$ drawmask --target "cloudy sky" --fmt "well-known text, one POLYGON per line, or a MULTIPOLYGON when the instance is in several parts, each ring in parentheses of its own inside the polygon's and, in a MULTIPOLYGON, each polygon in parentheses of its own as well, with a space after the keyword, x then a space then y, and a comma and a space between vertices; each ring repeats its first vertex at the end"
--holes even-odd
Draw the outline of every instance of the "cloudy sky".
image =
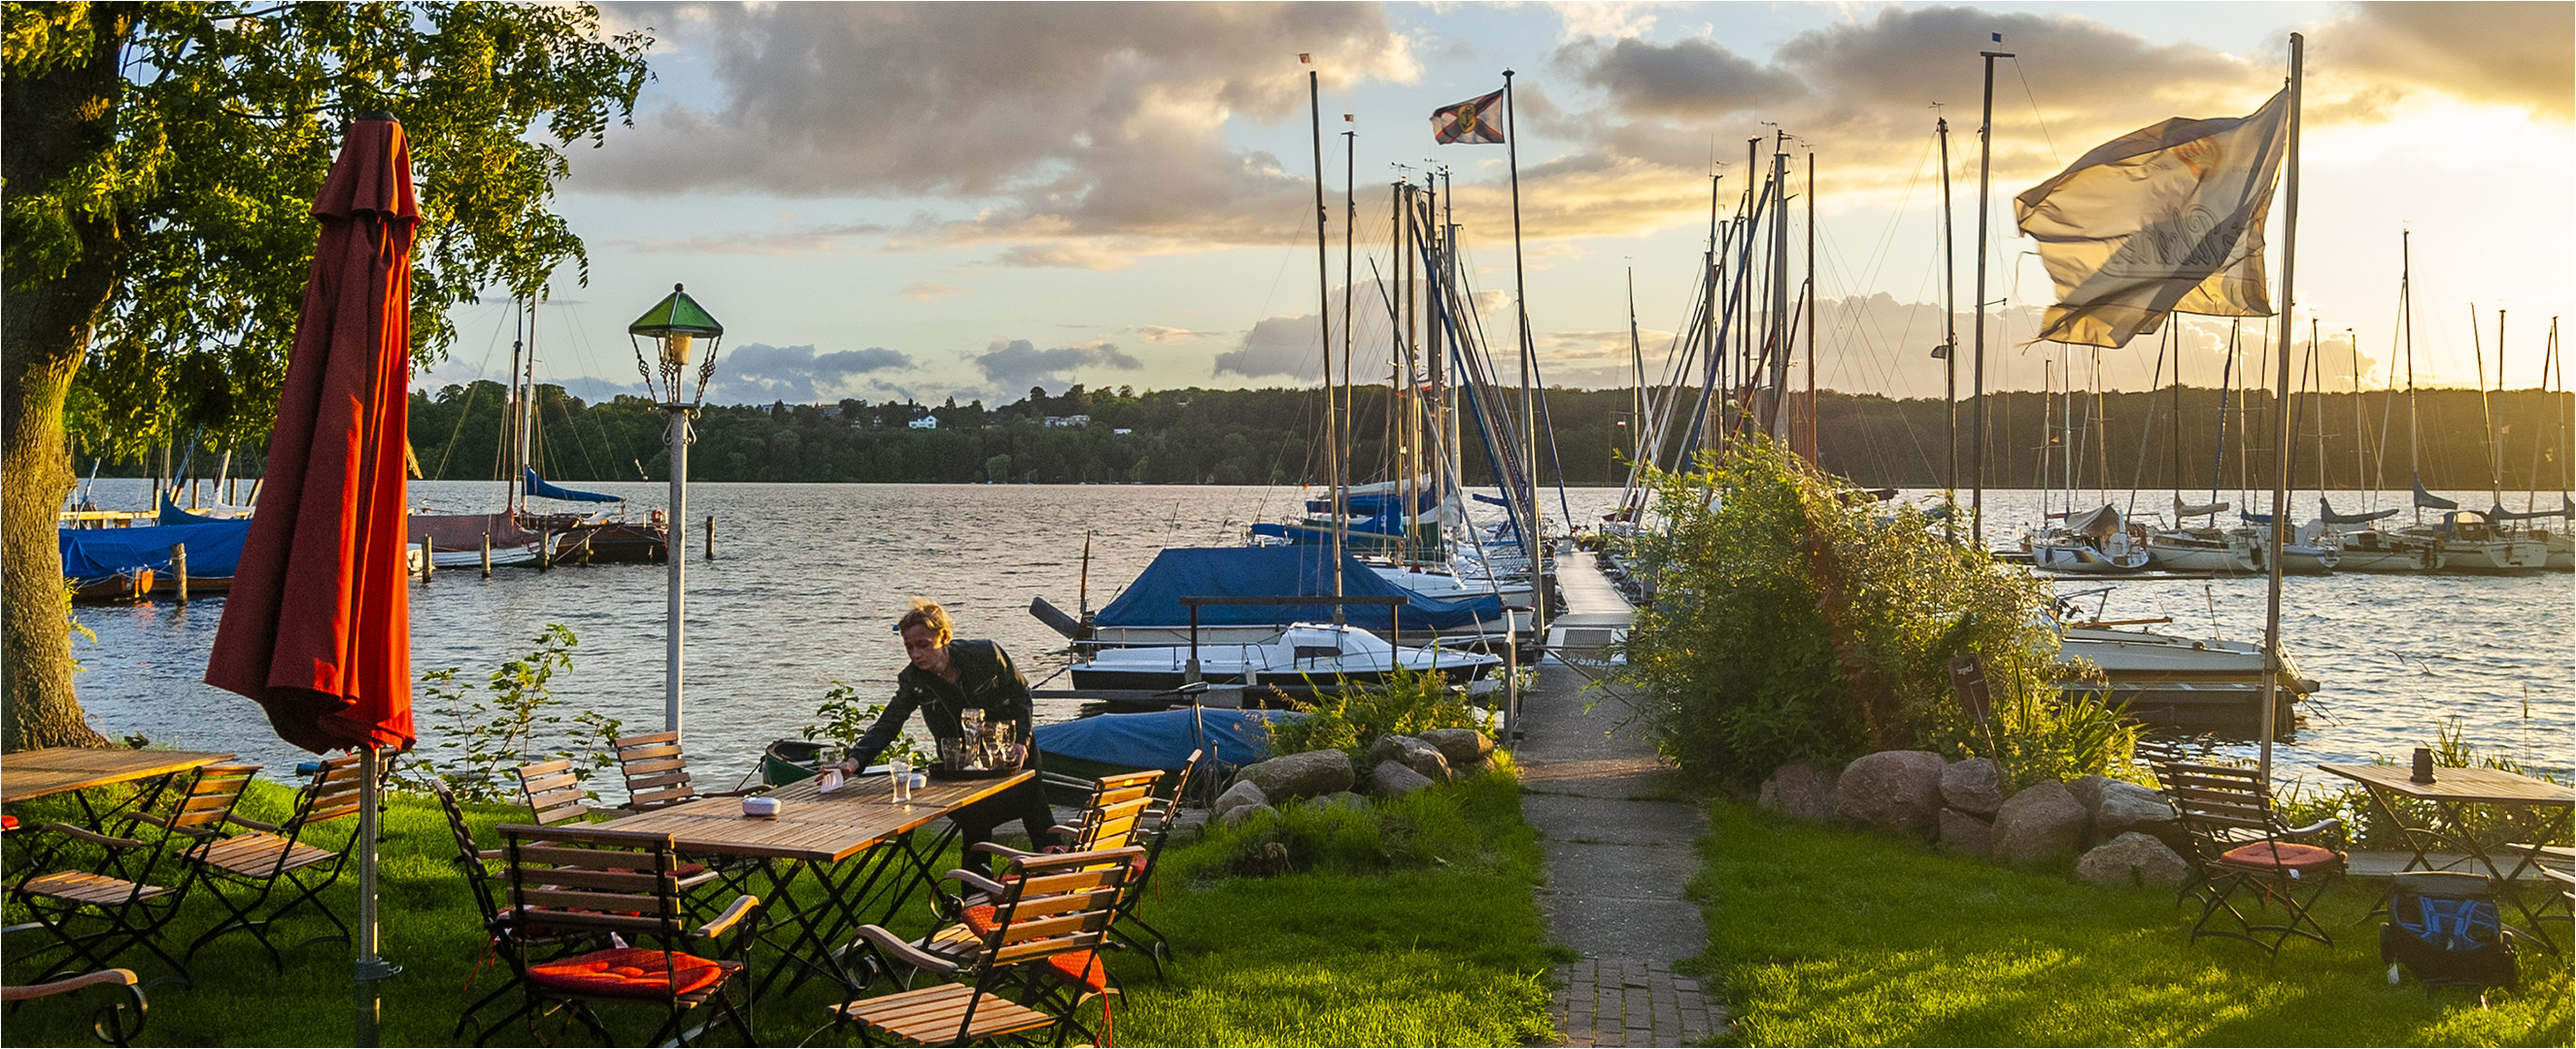
MULTIPOLYGON (((607 4, 613 27, 651 27, 653 74, 633 126, 575 154, 561 205, 592 253, 587 287, 563 275, 539 318, 540 377, 594 397, 641 390, 623 328, 678 281, 728 327, 713 401, 1016 400, 1034 386, 1278 386, 1318 379, 1309 68, 1319 72, 1331 210, 1356 172, 1360 337, 1385 329, 1369 264, 1386 272, 1389 184, 1446 165, 1491 336, 1508 346, 1512 235, 1504 146, 1433 145, 1430 110, 1493 90, 1514 69, 1529 313, 1549 383, 1626 385, 1630 274, 1650 372, 1689 313, 1715 171, 1728 215, 1744 182, 1746 139, 1785 131, 1800 167, 1815 154, 1822 383, 1845 390, 1939 396, 1942 282, 1936 117, 1950 120, 1962 342, 1974 262, 1981 49, 2015 53, 1995 65, 1989 363, 1992 384, 2037 387, 2053 347, 2023 347, 2052 288, 2010 220, 2010 199, 2106 139, 2167 118, 2250 114, 2283 85, 2289 32, 2307 34, 2307 75, 2295 326, 2324 334, 2327 389, 2348 389, 2357 351, 2365 385, 2405 379, 2398 316, 2401 234, 2412 231, 2417 382, 2466 385, 2495 370, 2500 307, 2508 382, 2534 385, 2551 317, 2570 312, 2576 203, 2571 4, 2028 3, 1940 6, 1837 4, 607 4)), ((509 309, 490 303, 459 310, 460 340, 431 384, 507 372, 509 309)), ((2229 325, 2203 319, 2184 325, 2183 379, 2215 383, 2229 325)), ((2106 385, 2144 386, 2159 351, 2145 338, 2102 357, 2106 385)), ((2267 328, 2256 320, 2236 334, 2251 354, 2267 328)))

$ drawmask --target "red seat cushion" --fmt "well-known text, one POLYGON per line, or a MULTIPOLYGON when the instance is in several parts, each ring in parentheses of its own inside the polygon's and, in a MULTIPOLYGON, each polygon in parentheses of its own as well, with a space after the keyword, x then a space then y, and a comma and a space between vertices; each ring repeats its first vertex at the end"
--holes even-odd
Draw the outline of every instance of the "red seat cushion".
POLYGON ((2296 872, 2303 872, 2331 868, 2340 862, 2341 855, 2323 847, 2281 842, 2258 842, 2229 850, 2219 857, 2220 863, 2234 866, 2261 869, 2270 868, 2296 872))
POLYGON ((962 921, 973 931, 979 935, 990 934, 997 926, 997 906, 987 904, 967 907, 961 916, 962 921))
POLYGON ((13 815, 0 815, 0 832, 17 830, 20 824, 18 817, 13 815))
POLYGON ((1046 959, 1057 975, 1069 984, 1085 988, 1092 993, 1104 993, 1108 986, 1108 976, 1104 962, 1097 961, 1095 951, 1086 950, 1052 955, 1046 959))
POLYGON ((725 980, 729 970, 724 964, 681 953, 630 947, 604 950, 530 967, 529 980, 545 990, 575 996, 638 999, 657 999, 704 990, 725 980))

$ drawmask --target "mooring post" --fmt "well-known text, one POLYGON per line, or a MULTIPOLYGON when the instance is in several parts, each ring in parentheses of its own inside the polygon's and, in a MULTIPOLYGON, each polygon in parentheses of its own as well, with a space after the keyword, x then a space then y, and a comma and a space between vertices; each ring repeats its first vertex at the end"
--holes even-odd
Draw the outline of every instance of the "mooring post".
POLYGON ((176 578, 175 591, 176 602, 183 605, 188 602, 188 569, 185 543, 175 544, 170 548, 173 560, 173 570, 176 578))
POLYGON ((713 533, 713 525, 716 517, 711 514, 706 518, 705 537, 705 559, 711 562, 715 559, 713 533))
POLYGON ((421 574, 421 580, 425 584, 431 581, 434 565, 434 540, 430 537, 424 536, 421 541, 420 546, 422 557, 421 574))
POLYGON ((491 538, 488 531, 481 536, 480 567, 482 577, 488 579, 492 573, 491 538))

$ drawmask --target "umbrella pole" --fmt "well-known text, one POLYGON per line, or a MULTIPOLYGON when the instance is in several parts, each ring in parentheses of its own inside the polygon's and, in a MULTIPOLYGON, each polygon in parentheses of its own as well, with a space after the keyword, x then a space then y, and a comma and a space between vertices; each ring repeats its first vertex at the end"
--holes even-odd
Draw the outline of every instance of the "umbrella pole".
POLYGON ((402 971, 381 959, 377 884, 380 823, 380 755, 372 745, 359 750, 361 783, 359 847, 359 918, 356 933, 358 955, 354 971, 356 1031, 354 1045, 367 1049, 378 1045, 379 999, 378 982, 402 971))

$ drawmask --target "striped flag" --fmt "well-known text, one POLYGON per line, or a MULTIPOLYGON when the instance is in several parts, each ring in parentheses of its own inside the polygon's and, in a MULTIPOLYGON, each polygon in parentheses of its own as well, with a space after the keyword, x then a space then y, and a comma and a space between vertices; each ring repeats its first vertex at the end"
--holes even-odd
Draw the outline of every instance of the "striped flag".
POLYGON ((1505 93, 1499 90, 1490 94, 1436 109, 1432 116, 1436 144, 1500 144, 1506 141, 1500 118, 1505 93))

